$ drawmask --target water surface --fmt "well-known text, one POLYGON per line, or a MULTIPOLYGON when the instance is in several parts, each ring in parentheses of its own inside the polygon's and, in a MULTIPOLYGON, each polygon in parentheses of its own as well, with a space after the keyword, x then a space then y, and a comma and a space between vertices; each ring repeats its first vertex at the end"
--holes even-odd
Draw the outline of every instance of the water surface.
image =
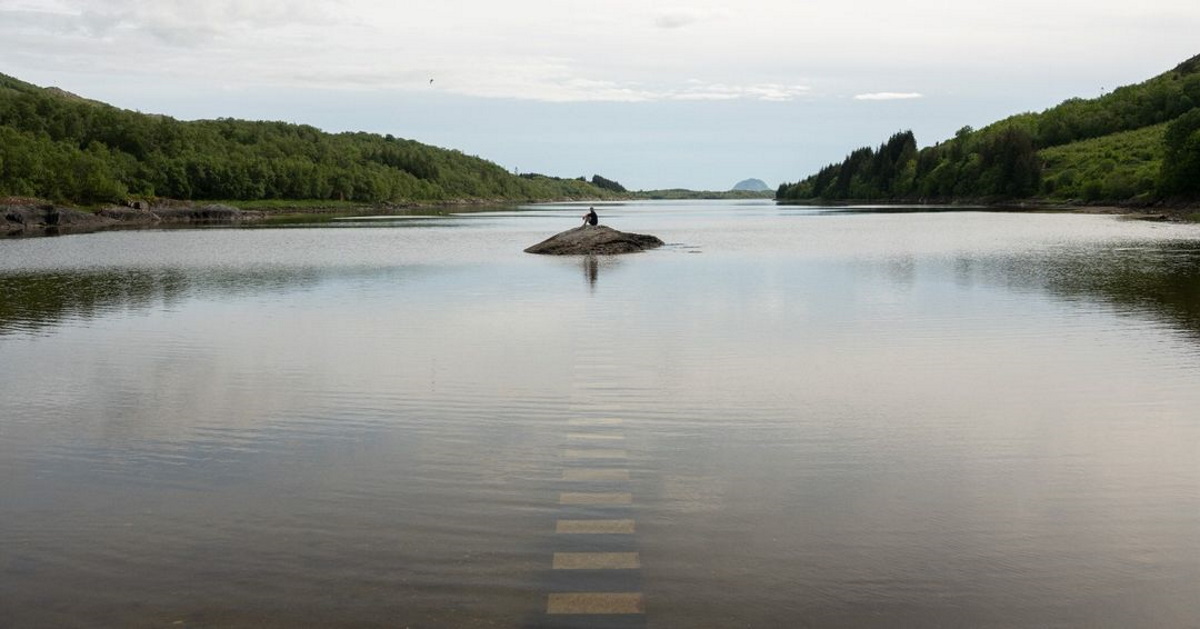
POLYGON ((681 202, 598 205, 602 224, 663 237, 667 248, 620 258, 544 258, 521 249, 578 222, 586 206, 545 206, 445 217, 378 219, 271 228, 118 232, 0 241, 0 622, 5 627, 738 626, 993 626, 1102 627, 1200 626, 1200 228, 1079 215, 982 213, 845 213, 760 203, 681 202), (584 588, 642 592, 645 615, 596 620, 545 615, 549 593, 584 588), (639 569, 574 573, 551 569, 554 552, 594 547, 639 553, 639 569), (636 535, 569 540, 555 533, 556 520, 575 516, 635 519, 636 535), (560 505, 564 491, 629 492, 631 504, 589 508, 560 505), (565 482, 564 469, 627 468, 629 481, 565 482), (624 459, 579 462, 569 453, 619 443, 624 459), (622 419, 618 427, 584 428, 591 420, 622 419))

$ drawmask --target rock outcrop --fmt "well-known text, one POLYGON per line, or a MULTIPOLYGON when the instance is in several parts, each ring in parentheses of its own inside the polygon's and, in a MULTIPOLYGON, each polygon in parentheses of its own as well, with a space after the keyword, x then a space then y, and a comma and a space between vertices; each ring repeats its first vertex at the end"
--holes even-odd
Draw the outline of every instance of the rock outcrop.
POLYGON ((10 235, 18 234, 77 229, 81 230, 102 228, 113 223, 112 219, 98 216, 92 213, 56 206, 52 204, 14 204, 12 205, 0 205, 0 218, 3 232, 10 235))
POLYGON ((232 206, 217 204, 200 205, 189 203, 170 205, 161 205, 150 208, 134 208, 123 206, 110 206, 93 213, 59 206, 34 200, 9 199, 0 201, 0 235, 25 236, 58 233, 77 233, 122 227, 138 227, 162 224, 226 223, 263 218, 261 213, 244 211, 232 206))
POLYGON ((662 246, 664 242, 655 236, 622 232, 603 225, 592 226, 584 225, 579 227, 562 232, 524 250, 529 253, 552 255, 606 255, 638 252, 662 246))

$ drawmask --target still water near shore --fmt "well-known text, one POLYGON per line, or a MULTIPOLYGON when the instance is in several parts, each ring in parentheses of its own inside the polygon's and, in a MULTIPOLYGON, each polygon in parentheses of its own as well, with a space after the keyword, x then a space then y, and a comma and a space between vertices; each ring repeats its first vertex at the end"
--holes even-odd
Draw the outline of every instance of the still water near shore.
POLYGON ((664 249, 617 258, 548 258, 523 254, 522 248, 578 223, 585 206, 540 206, 446 217, 377 219, 277 228, 145 231, 0 241, 0 624, 6 627, 472 627, 555 626, 545 603, 563 578, 552 568, 564 468, 579 436, 569 421, 620 418, 631 503, 620 514, 637 523, 625 549, 639 552, 641 566, 614 587, 642 592, 646 612, 621 627, 834 626, 1112 627, 1200 626, 1200 228, 1083 215, 946 212, 888 214, 774 207, 771 203, 682 202, 598 206, 602 224, 663 237, 664 249))

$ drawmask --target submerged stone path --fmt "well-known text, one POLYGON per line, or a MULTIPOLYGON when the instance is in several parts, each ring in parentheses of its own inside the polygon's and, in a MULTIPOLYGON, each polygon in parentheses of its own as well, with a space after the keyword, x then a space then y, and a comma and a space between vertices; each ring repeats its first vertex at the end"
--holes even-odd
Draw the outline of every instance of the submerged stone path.
POLYGON ((559 515, 554 532, 553 555, 550 559, 553 574, 546 602, 546 626, 571 627, 632 627, 644 625, 645 602, 640 586, 641 557, 636 547, 636 523, 632 516, 633 500, 623 419, 613 417, 569 419, 567 425, 566 444, 562 452, 562 468, 558 496, 559 515))

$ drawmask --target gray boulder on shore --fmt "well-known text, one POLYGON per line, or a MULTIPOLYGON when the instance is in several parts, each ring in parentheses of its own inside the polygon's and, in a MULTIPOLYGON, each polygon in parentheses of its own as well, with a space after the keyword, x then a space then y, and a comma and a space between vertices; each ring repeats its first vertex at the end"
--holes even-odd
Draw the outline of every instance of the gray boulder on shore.
POLYGON ((622 232, 603 225, 585 225, 562 232, 524 250, 527 253, 554 255, 605 255, 637 252, 662 246, 664 242, 655 236, 622 232))

